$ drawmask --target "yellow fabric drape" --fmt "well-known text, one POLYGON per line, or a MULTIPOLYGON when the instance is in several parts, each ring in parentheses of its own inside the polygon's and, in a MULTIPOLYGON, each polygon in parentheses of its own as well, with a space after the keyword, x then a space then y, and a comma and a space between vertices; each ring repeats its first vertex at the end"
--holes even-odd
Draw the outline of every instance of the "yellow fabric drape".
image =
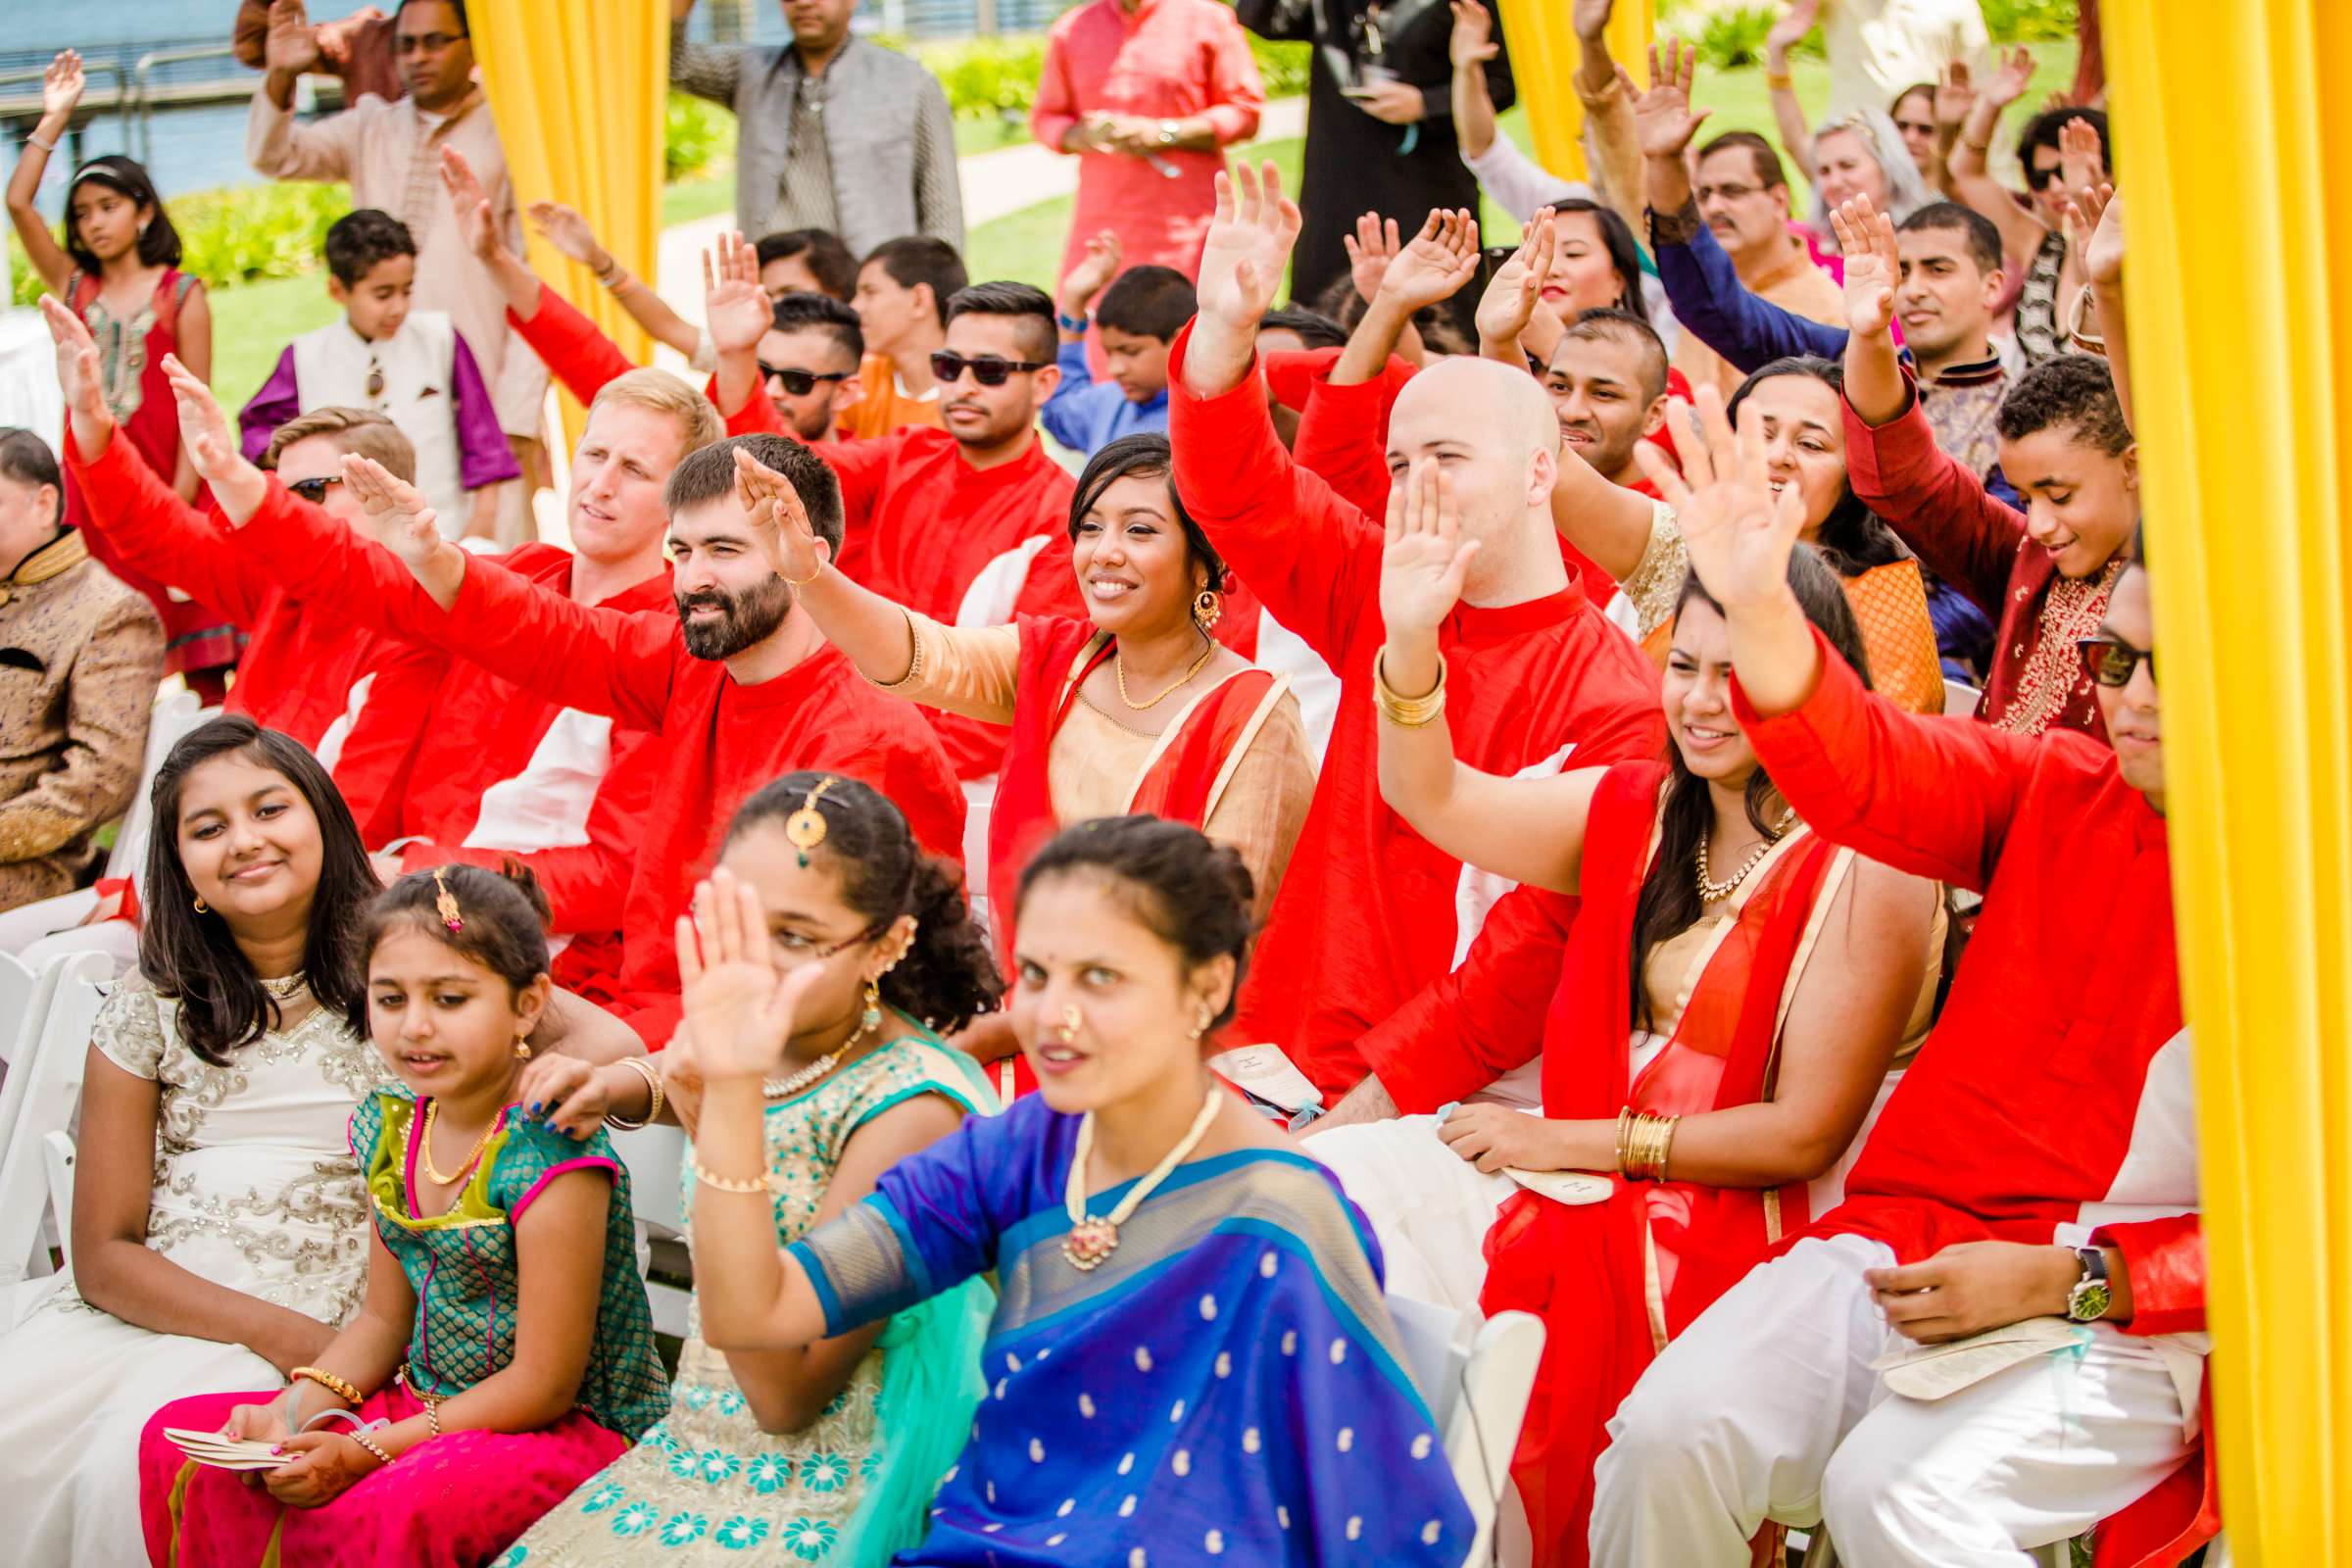
MULTIPOLYGON (((1583 112, 1572 83, 1580 58, 1569 0, 1498 0, 1504 40, 1521 103, 1526 109, 1535 158, 1547 170, 1565 179, 1580 180, 1588 177, 1581 142, 1583 112)), ((1646 52, 1653 35, 1653 6, 1627 0, 1614 8, 1605 35, 1612 58, 1625 64, 1638 81, 1646 81, 1646 52)))
MULTIPOLYGON (((649 282, 654 276, 660 221, 668 65, 669 8, 664 0, 497 0, 468 9, 474 50, 488 99, 498 124, 517 204, 553 199, 578 209, 618 263, 649 282)), ((636 362, 650 362, 652 341, 588 272, 533 234, 527 246, 531 267, 547 283, 583 311, 636 362)), ((576 437, 584 414, 566 394, 564 401, 567 444, 576 437)))
POLYGON ((2352 651, 2345 454, 2351 453, 2352 294, 2341 261, 2352 242, 2352 102, 2332 66, 2352 57, 2352 9, 2337 0, 2143 0, 2102 8, 2120 170, 2128 195, 2128 307, 2136 432, 2162 659, 2170 841, 2186 1012, 2194 1031, 2215 1400, 2226 1530, 2242 1568, 2352 1562, 2352 651))

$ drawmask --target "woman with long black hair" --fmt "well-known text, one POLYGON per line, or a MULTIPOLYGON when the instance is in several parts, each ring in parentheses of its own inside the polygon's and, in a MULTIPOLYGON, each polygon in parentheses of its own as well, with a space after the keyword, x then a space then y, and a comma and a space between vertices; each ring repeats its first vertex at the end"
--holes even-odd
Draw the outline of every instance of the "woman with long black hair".
MULTIPOLYGON (((92 1033, 80 1107, 71 1274, 49 1284, 0 1342, 0 1516, 9 1519, 16 1561, 131 1563, 146 1559, 134 1498, 139 1429, 158 1406, 184 1396, 274 1385, 321 1351, 360 1303, 368 1252, 367 1199, 345 1131, 356 1105, 387 1078, 379 1054, 346 1021, 363 1007, 356 946, 368 905, 381 889, 352 818, 324 768, 292 738, 232 714, 200 725, 172 748, 154 780, 139 966, 106 1000, 92 1033)), ((598 1034, 583 1026, 586 1004, 570 998, 565 1016, 533 1032, 533 1046, 606 1052, 623 1049, 607 1018, 598 1034)))

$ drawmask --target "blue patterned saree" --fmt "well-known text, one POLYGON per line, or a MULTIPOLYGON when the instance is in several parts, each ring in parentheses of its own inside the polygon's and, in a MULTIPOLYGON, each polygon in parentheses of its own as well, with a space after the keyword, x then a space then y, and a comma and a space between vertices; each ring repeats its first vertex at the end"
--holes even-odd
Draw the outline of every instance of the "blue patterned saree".
MULTIPOLYGON (((1368 1225, 1319 1163, 1282 1151, 1245 1150, 1182 1164, 1122 1227, 1118 1249, 1091 1274, 1065 1260, 1063 1192, 1078 1124, 1031 1095, 1001 1116, 977 1119, 885 1173, 874 1196, 791 1248, 825 1305, 827 1336, 881 1318, 993 1267, 1001 1296, 981 1366, 989 1385, 962 1455, 941 1484, 926 1544, 895 1561, 933 1568, 1097 1563, 1142 1568, 1194 1564, 1459 1564, 1470 1546, 1470 1518, 1384 1306, 1377 1248, 1368 1225)), ((1127 1191, 1122 1184, 1092 1198, 1102 1213, 1127 1191)))

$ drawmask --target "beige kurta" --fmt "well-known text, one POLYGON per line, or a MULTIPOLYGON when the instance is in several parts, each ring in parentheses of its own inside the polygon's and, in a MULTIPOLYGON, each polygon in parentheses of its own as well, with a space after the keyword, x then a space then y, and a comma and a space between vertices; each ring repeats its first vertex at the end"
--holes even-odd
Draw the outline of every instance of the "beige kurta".
MULTIPOLYGON (((1295 697, 1286 691, 1257 732, 1202 827, 1208 837, 1239 852, 1254 880, 1256 919, 1265 918, 1316 787, 1315 765, 1295 697)), ((1081 694, 1054 740, 1048 762, 1048 777, 1058 824, 1123 813, 1161 737, 1124 725, 1081 694)), ((920 680, 893 692, 933 707, 997 724, 1010 724, 1017 694, 1018 627, 952 628, 909 612, 921 648, 920 680)))
POLYGON ((0 585, 0 910, 71 891, 95 856, 90 835, 128 805, 139 783, 150 712, 165 663, 163 631, 151 604, 89 559, 81 533, 68 530, 27 557, 0 585))

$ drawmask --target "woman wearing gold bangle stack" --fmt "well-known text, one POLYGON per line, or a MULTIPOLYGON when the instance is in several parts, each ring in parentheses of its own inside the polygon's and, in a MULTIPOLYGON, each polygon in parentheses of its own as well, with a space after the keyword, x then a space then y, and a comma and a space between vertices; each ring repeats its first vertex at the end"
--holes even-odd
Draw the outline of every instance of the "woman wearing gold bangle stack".
MULTIPOLYGON (((1545 1028, 1541 1117, 1489 1103, 1455 1107, 1437 1124, 1461 1182, 1497 1187, 1504 1196, 1486 1243, 1485 1309, 1530 1309, 1546 1318, 1550 1336, 1514 1467, 1544 1566, 1584 1563, 1592 1470, 1614 1407, 1657 1348, 1812 1211, 1806 1184, 1832 1170, 1859 1129, 1901 1041, 1924 1033, 1933 999, 1936 889, 1825 844, 1794 819, 1760 769, 1732 710, 1730 632, 1693 578, 1683 587, 1662 692, 1670 740, 1666 759, 1536 779, 1498 779, 1456 761, 1444 720, 1437 628, 1452 608, 1472 547, 1457 542, 1448 478, 1418 463, 1392 507, 1382 587, 1380 778, 1384 799, 1432 843, 1485 870, 1582 899, 1545 1028), (1562 1201, 1497 1179, 1502 1172, 1604 1172, 1589 1202, 1562 1201)), ((1807 615, 1860 672, 1868 669, 1852 613, 1830 568, 1800 549, 1789 576, 1807 615)))
MULTIPOLYGON (((1174 496, 1167 437, 1141 433, 1106 444, 1091 459, 1073 494, 1069 530, 1088 621, 1025 616, 1012 626, 947 627, 862 588, 831 566, 788 483, 739 454, 748 509, 776 529, 780 568, 826 638, 881 688, 946 710, 1011 727, 990 821, 988 898, 1001 960, 1012 953, 1012 891, 1027 860, 1059 827, 1092 817, 1143 812, 1190 824, 1239 851, 1256 888, 1255 917, 1269 907, 1314 790, 1315 768, 1289 680, 1254 667, 1210 635, 1233 586, 1216 552, 1174 496)), ((1005 1057, 1017 1091, 1035 1087, 999 1019, 963 1042, 986 1059, 1005 1057)))

